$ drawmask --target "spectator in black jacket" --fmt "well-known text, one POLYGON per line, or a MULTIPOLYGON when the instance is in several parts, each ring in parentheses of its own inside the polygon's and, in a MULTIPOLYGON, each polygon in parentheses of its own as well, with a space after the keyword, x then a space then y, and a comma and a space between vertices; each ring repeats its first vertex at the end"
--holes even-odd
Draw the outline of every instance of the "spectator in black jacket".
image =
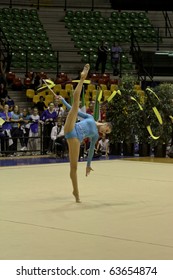
POLYGON ((100 63, 101 65, 101 73, 104 74, 105 72, 106 65, 107 59, 107 57, 109 50, 107 43, 107 42, 102 41, 102 43, 98 48, 98 57, 96 63, 95 70, 98 71, 99 67, 100 63))

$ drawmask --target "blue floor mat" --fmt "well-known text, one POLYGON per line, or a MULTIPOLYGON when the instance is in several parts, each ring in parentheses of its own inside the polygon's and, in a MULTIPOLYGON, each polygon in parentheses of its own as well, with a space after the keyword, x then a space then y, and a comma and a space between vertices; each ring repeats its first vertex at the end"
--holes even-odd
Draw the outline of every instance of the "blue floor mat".
MULTIPOLYGON (((52 157, 51 156, 49 157, 35 157, 29 158, 31 157, 25 158, 21 158, 23 157, 17 158, 6 158, 0 159, 0 165, 1 167, 5 166, 9 166, 26 165, 41 164, 45 164, 60 163, 69 162, 69 160, 68 158, 64 158, 64 159, 52 157)), ((99 158, 94 158, 93 161, 98 160, 96 161, 105 160, 113 160, 121 158, 124 158, 120 156, 116 156, 110 155, 108 159, 103 156, 99 158)), ((82 160, 85 161, 86 161, 86 159, 82 160)))

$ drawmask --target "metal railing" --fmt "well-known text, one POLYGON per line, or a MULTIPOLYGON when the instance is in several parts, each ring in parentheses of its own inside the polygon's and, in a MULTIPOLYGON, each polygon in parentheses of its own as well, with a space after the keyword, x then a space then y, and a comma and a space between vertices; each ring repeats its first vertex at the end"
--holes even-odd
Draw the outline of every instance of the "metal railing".
POLYGON ((7 132, 5 129, 1 129, 0 136, 0 150, 1 156, 10 156, 19 155, 34 154, 32 153, 42 155, 46 154, 45 143, 45 141, 49 141, 51 146, 51 141, 50 136, 45 135, 44 132, 44 124, 39 123, 39 127, 38 132, 38 136, 29 136, 29 130, 27 134, 24 134, 22 129, 21 128, 17 128, 18 131, 16 132, 12 129, 7 132), (33 141, 36 148, 32 150, 33 141), (25 147, 25 149, 21 148, 25 147))

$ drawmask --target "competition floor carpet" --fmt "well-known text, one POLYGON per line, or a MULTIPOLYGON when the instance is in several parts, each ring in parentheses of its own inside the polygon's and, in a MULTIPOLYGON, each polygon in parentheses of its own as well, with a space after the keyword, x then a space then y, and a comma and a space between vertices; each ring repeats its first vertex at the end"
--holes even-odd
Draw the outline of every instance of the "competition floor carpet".
POLYGON ((69 174, 69 162, 54 162, 41 164, 29 163, 20 163, 9 166, 1 161, 0 172, 0 260, 7 260, 11 259, 36 260, 74 260, 79 259, 84 260, 88 259, 99 260, 134 260, 152 259, 159 260, 173 260, 173 166, 171 161, 162 160, 155 162, 148 159, 131 159, 104 160, 94 161, 92 165, 94 170, 89 177, 85 177, 85 162, 79 162, 78 171, 81 205, 74 202, 69 174))

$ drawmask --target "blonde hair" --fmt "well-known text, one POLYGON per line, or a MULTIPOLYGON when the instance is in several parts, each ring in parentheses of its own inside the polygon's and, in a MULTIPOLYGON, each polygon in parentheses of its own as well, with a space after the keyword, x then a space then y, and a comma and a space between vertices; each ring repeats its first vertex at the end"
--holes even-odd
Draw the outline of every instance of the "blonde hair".
POLYGON ((105 122, 105 126, 106 124, 110 129, 112 132, 112 123, 110 122, 105 122))

